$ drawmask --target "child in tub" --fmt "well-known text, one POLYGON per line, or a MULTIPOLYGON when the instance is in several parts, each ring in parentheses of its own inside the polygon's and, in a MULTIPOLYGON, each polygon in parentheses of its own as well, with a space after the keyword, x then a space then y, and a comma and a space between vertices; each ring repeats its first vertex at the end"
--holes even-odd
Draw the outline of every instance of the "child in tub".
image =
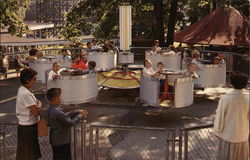
POLYGON ((144 67, 142 71, 143 76, 148 77, 155 77, 157 73, 158 72, 155 72, 151 66, 152 66, 152 62, 148 59, 144 60, 144 67))
POLYGON ((196 64, 192 63, 188 63, 187 68, 184 73, 184 75, 183 73, 184 77, 190 77, 194 79, 198 79, 199 77, 199 76, 196 72, 197 68, 196 64))
POLYGON ((155 77, 159 80, 160 84, 160 102, 164 101, 165 100, 172 100, 173 98, 172 94, 173 92, 173 84, 169 84, 168 79, 168 77, 162 74, 159 73, 162 72, 164 68, 164 66, 163 61, 162 63, 161 61, 157 63, 157 71, 155 77))
POLYGON ((72 65, 73 70, 74 69, 78 69, 83 71, 87 69, 86 64, 82 61, 81 57, 82 56, 78 54, 75 56, 75 60, 73 64, 72 65))
POLYGON ((89 61, 88 64, 88 72, 90 73, 92 73, 97 72, 95 71, 96 63, 95 61, 89 61))
POLYGON ((199 62, 200 57, 200 53, 196 50, 195 49, 192 53, 192 59, 191 63, 193 63, 197 66, 197 70, 198 70, 202 69, 202 65, 200 61, 199 62))
POLYGON ((214 57, 213 62, 213 64, 220 64, 220 58, 218 57, 214 57))
POLYGON ((220 64, 225 64, 226 62, 224 58, 224 54, 220 53, 219 55, 218 53, 218 57, 220 61, 220 64))
POLYGON ((56 80, 59 76, 60 78, 60 73, 63 72, 70 72, 68 69, 64 68, 60 68, 60 64, 58 62, 54 62, 53 65, 53 69, 49 72, 48 77, 48 81, 56 80))

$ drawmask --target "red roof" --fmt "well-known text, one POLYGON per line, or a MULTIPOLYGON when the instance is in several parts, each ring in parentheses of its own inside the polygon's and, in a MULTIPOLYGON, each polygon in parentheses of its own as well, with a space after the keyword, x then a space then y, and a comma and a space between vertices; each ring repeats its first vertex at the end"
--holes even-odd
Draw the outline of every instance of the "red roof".
POLYGON ((186 29, 185 29, 174 34, 174 42, 181 42, 191 44, 201 44, 222 45, 230 45, 249 46, 250 42, 248 38, 248 29, 249 25, 247 21, 239 12, 239 11, 231 7, 227 9, 218 8, 214 11, 186 29))

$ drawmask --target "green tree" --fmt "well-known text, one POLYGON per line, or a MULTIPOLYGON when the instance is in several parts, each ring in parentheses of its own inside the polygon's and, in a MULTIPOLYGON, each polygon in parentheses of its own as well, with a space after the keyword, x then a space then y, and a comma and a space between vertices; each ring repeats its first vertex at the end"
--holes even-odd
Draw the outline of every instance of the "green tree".
POLYGON ((0 5, 0 29, 7 28, 8 28, 8 30, 11 34, 15 34, 18 36, 22 36, 28 29, 27 25, 25 25, 24 20, 24 15, 25 11, 28 7, 30 0, 1 0, 0 5))
MULTIPOLYGON (((92 33, 95 37, 108 39, 113 38, 117 38, 119 34, 119 10, 118 6, 124 0, 101 0, 97 1, 93 0, 86 1, 82 1, 67 14, 67 22, 66 27, 62 29, 61 34, 65 39, 71 40, 73 36, 78 36, 82 33, 92 33)), ((163 0, 132 0, 128 1, 132 6, 133 22, 133 33, 137 32, 138 35, 153 38, 158 39, 163 42, 164 40, 164 7, 163 0)))
MULTIPOLYGON (((167 37, 169 45, 173 43, 173 33, 179 30, 181 30, 196 22, 213 11, 220 6, 223 7, 233 6, 247 17, 249 14, 249 4, 248 0, 193 0, 182 1, 174 0, 126 0, 128 2, 132 5, 133 38, 140 37, 147 39, 159 39, 162 45, 164 40, 164 30, 168 31, 167 37)), ((100 39, 105 39, 118 38, 119 34, 119 4, 125 0, 86 0, 81 2, 70 11, 67 15, 67 22, 64 28, 62 29, 61 34, 65 39, 74 40, 83 33, 87 34, 91 34, 100 39)))

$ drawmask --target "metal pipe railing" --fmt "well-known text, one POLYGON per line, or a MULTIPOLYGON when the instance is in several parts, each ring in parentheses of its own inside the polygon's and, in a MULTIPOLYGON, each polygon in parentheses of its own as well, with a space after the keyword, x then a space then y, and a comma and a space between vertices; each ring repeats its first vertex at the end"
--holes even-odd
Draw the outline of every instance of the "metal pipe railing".
MULTIPOLYGON (((87 132, 86 119, 81 124, 74 127, 73 130, 73 139, 74 153, 73 157, 76 159, 87 160, 87 158, 90 160, 95 159, 95 160, 100 158, 102 152, 104 151, 102 147, 109 147, 104 144, 103 143, 105 139, 111 132, 102 132, 106 129, 110 130, 135 131, 141 131, 145 133, 151 132, 163 133, 161 134, 166 135, 166 140, 165 144, 166 148, 165 159, 178 160, 192 158, 193 154, 189 152, 189 145, 194 145, 194 144, 190 143, 195 140, 195 145, 205 145, 213 146, 216 145, 213 140, 205 141, 200 142, 200 138, 203 137, 203 134, 210 137, 211 131, 213 124, 208 124, 190 127, 176 128, 163 128, 155 127, 135 126, 114 125, 102 124, 98 124, 94 123, 89 126, 89 132, 87 132), (87 142, 90 144, 87 146, 87 142), (189 154, 192 154, 189 158, 189 154), (87 150, 89 151, 87 154, 87 150)), ((7 154, 7 150, 9 143, 16 143, 16 140, 13 139, 16 138, 16 129, 9 129, 17 127, 17 123, 4 122, 0 122, 0 151, 2 159, 6 159, 7 154)), ((195 153, 200 152, 199 156, 210 156, 211 150, 208 154, 205 150, 207 146, 205 146, 198 149, 195 153)), ((11 144, 12 147, 18 144, 11 144)), ((214 152, 212 156, 216 155, 215 154, 216 150, 214 152)), ((47 148, 46 150, 48 153, 49 151, 47 148)), ((47 146, 40 146, 43 147, 49 147, 47 146)), ((129 150, 130 146, 127 146, 129 150)))

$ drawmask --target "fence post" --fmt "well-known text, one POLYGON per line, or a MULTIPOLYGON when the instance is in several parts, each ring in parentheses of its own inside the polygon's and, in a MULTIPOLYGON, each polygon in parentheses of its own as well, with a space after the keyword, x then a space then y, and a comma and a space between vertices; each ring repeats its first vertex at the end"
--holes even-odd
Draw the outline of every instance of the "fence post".
POLYGON ((95 159, 98 160, 99 150, 98 152, 99 144, 99 128, 96 128, 96 132, 95 139, 96 143, 94 144, 96 144, 95 155, 95 159))
POLYGON ((171 143, 172 141, 172 146, 171 150, 172 154, 172 160, 175 160, 175 130, 170 131, 172 132, 171 143))
POLYGON ((179 132, 179 160, 182 160, 182 139, 183 141, 182 134, 182 130, 178 130, 179 132))
POLYGON ((188 158, 188 132, 186 129, 184 132, 184 160, 187 160, 188 158))
POLYGON ((84 120, 81 124, 81 160, 86 160, 86 120, 84 120))
POLYGON ((89 144, 89 160, 92 160, 92 153, 93 139, 93 127, 94 126, 90 125, 90 131, 89 144))
POLYGON ((169 135, 170 131, 167 131, 167 135, 166 144, 166 160, 170 159, 169 158, 169 138, 170 136, 169 135))
POLYGON ((77 147, 77 133, 76 124, 73 128, 74 138, 74 158, 75 160, 78 158, 76 157, 77 153, 76 149, 77 147))

